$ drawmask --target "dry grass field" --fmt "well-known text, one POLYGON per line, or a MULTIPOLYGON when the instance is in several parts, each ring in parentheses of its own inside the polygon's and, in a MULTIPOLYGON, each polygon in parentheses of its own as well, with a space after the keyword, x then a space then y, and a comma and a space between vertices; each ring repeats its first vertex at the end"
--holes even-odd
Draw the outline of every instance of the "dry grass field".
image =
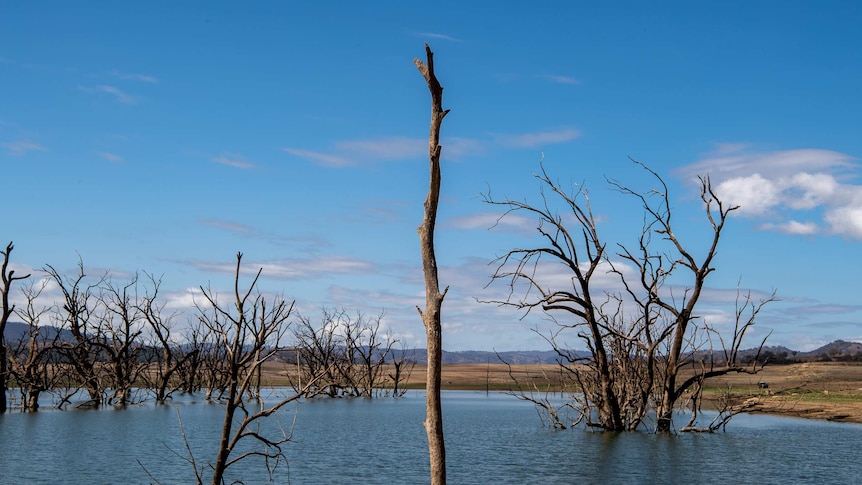
POLYGON ((856 363, 813 362, 808 363, 768 366, 756 375, 733 375, 714 380, 711 384, 713 392, 729 392, 742 398, 751 397, 757 399, 752 411, 826 420, 862 423, 862 365, 856 363), (758 389, 757 382, 764 382, 769 385, 768 389, 758 389))
MULTIPOLYGON (((862 365, 851 363, 832 363, 813 362, 808 363, 768 366, 757 375, 735 374, 712 380, 704 395, 708 398, 728 393, 738 401, 754 399, 753 412, 772 413, 817 419, 862 423, 862 365), (768 384, 767 390, 759 387, 760 381, 768 384)), ((442 378, 443 388, 449 390, 507 390, 514 387, 507 366, 500 364, 444 364, 442 378)), ((536 385, 541 388, 551 382, 560 382, 555 376, 558 372, 556 365, 513 365, 511 371, 522 385, 529 386, 536 385)), ((272 364, 265 368, 265 381, 272 385, 285 385, 289 383, 290 368, 282 364, 272 364)), ((405 387, 415 389, 424 388, 425 366, 416 364, 405 387)))

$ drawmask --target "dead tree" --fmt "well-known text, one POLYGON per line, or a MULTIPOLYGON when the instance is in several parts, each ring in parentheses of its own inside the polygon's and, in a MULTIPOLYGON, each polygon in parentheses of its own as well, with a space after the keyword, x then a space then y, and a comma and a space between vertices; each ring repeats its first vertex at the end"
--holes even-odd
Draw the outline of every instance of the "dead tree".
POLYGON ((374 397, 387 383, 387 377, 384 373, 384 366, 392 353, 393 347, 398 341, 388 332, 382 336, 380 331, 381 323, 383 316, 383 312, 373 319, 368 319, 359 313, 356 319, 359 323, 359 331, 357 343, 352 346, 355 350, 354 357, 354 366, 358 369, 354 373, 356 383, 361 395, 367 397, 374 397))
POLYGON ((28 327, 27 334, 22 336, 13 347, 10 362, 10 372, 17 383, 21 400, 22 411, 37 411, 40 406, 39 400, 43 392, 54 390, 59 384, 62 367, 57 361, 57 346, 60 335, 59 331, 49 332, 41 328, 41 321, 49 311, 48 307, 37 305, 36 301, 47 285, 47 280, 43 280, 39 283, 31 285, 22 289, 26 302, 25 308, 15 310, 17 315, 28 327))
POLYGON ((434 243, 434 236, 441 181, 440 159, 442 147, 439 143, 442 121, 449 111, 442 108, 442 99, 443 89, 434 72, 433 53, 426 42, 425 47, 427 64, 415 58, 414 63, 425 79, 432 97, 429 143, 430 176, 429 191, 424 205, 425 209, 423 221, 418 229, 420 240, 426 291, 426 305, 424 311, 418 308, 426 330, 427 346, 426 409, 425 425, 429 447, 430 475, 432 485, 441 485, 446 483, 445 451, 441 399, 442 345, 442 332, 441 315, 442 303, 448 288, 441 293, 439 289, 438 274, 434 243))
POLYGON ((577 403, 583 403, 579 393, 570 392, 570 388, 566 385, 570 380, 571 375, 570 368, 565 365, 560 365, 558 379, 552 379, 546 372, 542 371, 545 382, 544 390, 534 382, 527 389, 514 372, 511 364, 505 361, 498 353, 497 358, 507 366, 507 372, 514 387, 505 392, 516 398, 533 404, 542 423, 550 428, 557 429, 565 429, 576 426, 586 419, 588 407, 577 403), (554 398, 552 389, 558 386, 559 395, 568 394, 569 400, 561 402, 554 398))
POLYGON ((3 258, 2 265, 0 268, 0 281, 2 281, 2 287, 0 287, 0 300, 2 300, 2 308, 0 308, 0 413, 5 413, 8 407, 6 394, 8 385, 8 379, 9 375, 7 349, 5 335, 6 326, 10 316, 14 313, 15 307, 9 300, 9 295, 12 288, 12 284, 16 281, 26 279, 30 275, 18 276, 13 275, 16 271, 9 269, 9 261, 10 255, 15 246, 10 241, 5 250, 0 252, 3 258))
POLYGON ((343 347, 338 336, 339 317, 336 312, 323 308, 321 321, 320 325, 315 325, 309 317, 298 315, 292 330, 297 362, 297 382, 292 383, 295 390, 305 387, 316 376, 320 376, 316 380, 316 384, 308 389, 308 395, 315 396, 338 397, 342 395, 345 384, 342 370, 345 366, 340 362, 343 358, 343 347))
POLYGON ((189 320, 187 330, 184 334, 185 344, 185 352, 188 357, 178 367, 176 372, 179 378, 179 385, 182 392, 190 394, 200 390, 202 386, 204 371, 205 343, 207 331, 200 319, 189 320))
POLYGON ((201 384, 205 391, 205 399, 208 401, 212 400, 221 401, 228 389, 230 378, 228 362, 229 354, 228 347, 223 344, 219 337, 208 324, 208 319, 216 319, 216 314, 206 318, 202 317, 203 313, 201 311, 201 322, 204 332, 202 336, 200 358, 201 384))
MULTIPOLYGON (((273 437, 264 435, 256 425, 263 419, 272 415, 280 409, 304 395, 303 389, 270 405, 264 405, 262 401, 255 401, 254 406, 246 403, 245 398, 254 384, 258 369, 278 352, 280 343, 288 330, 289 319, 293 310, 293 302, 288 303, 282 297, 277 297, 271 302, 255 290, 262 270, 257 272, 247 290, 241 290, 240 281, 242 253, 238 252, 232 300, 230 304, 221 304, 213 290, 201 287, 206 304, 198 305, 201 320, 212 333, 218 345, 226 349, 225 360, 225 371, 228 377, 224 403, 225 413, 217 455, 213 468, 212 484, 217 485, 224 483, 225 472, 232 464, 251 456, 262 457, 270 473, 284 458, 282 447, 290 438, 287 434, 273 437), (257 441, 263 448, 253 448, 237 456, 231 456, 238 444, 249 439, 257 441)), ((198 484, 202 482, 200 473, 195 469, 198 484)))
POLYGON ((612 371, 611 356, 607 348, 606 327, 600 307, 602 300, 597 300, 591 285, 596 274, 605 259, 605 245, 600 238, 586 191, 580 187, 570 194, 550 179, 542 164, 541 173, 535 175, 543 184, 542 205, 535 205, 511 199, 497 200, 489 194, 485 195, 485 202, 505 208, 504 215, 520 212, 538 219, 537 229, 543 244, 537 247, 512 250, 495 260, 496 270, 491 279, 504 281, 508 288, 508 297, 495 303, 524 311, 525 316, 536 309, 553 314, 566 315, 570 320, 557 319, 563 329, 574 330, 590 351, 591 358, 584 359, 563 346, 557 345, 555 334, 546 338, 558 354, 562 365, 569 366, 572 372, 579 372, 576 365, 585 365, 591 371, 575 377, 582 386, 583 406, 588 425, 610 431, 624 430, 638 424, 624 421, 612 371), (546 264, 562 264, 571 274, 564 287, 543 281, 542 273, 546 264), (554 211, 544 192, 544 188, 549 189, 567 210, 567 215, 573 217, 575 226, 571 231, 568 226, 569 220, 554 211), (597 421, 593 421, 589 409, 597 409, 597 421))
POLYGON ((173 321, 177 314, 163 315, 164 306, 158 303, 158 293, 161 282, 152 275, 147 275, 152 287, 152 292, 142 297, 138 304, 137 309, 145 320, 149 329, 151 344, 153 354, 148 366, 147 372, 142 375, 154 393, 156 403, 164 403, 177 389, 182 388, 182 384, 176 377, 185 364, 199 352, 199 348, 189 348, 188 352, 183 351, 183 347, 172 339, 173 321))
POLYGON ((124 406, 132 401, 132 387, 145 371, 146 363, 142 357, 142 347, 141 336, 146 320, 140 309, 138 290, 138 276, 134 275, 130 281, 122 285, 116 285, 111 281, 105 281, 99 291, 98 301, 101 310, 97 318, 98 322, 96 343, 99 348, 99 353, 103 362, 101 366, 106 380, 110 385, 110 392, 104 397, 105 404, 113 404, 124 406))
POLYGON ((403 382, 408 382, 416 363, 414 358, 415 354, 415 348, 409 355, 403 342, 402 342, 399 349, 393 351, 393 357, 390 361, 392 368, 392 372, 388 374, 389 380, 392 386, 391 396, 396 397, 401 397, 406 393, 407 389, 401 386, 403 382))
MULTIPOLYGON (((638 429, 651 411, 656 411, 656 432, 669 432, 672 427, 673 412, 684 392, 693 385, 725 373, 742 371, 734 359, 745 332, 755 321, 736 330, 730 340, 730 357, 721 369, 712 364, 698 366, 691 378, 679 383, 678 377, 682 368, 697 362, 695 356, 712 353, 711 341, 697 342, 698 318, 695 312, 712 265, 727 217, 737 207, 725 205, 714 193, 708 177, 701 178, 701 199, 711 231, 710 242, 700 260, 696 258, 673 231, 668 189, 660 176, 639 162, 635 162, 657 180, 659 189, 640 193, 614 180, 609 181, 614 189, 639 200, 644 214, 644 222, 636 247, 618 243, 617 262, 611 258, 600 239, 586 192, 580 187, 571 195, 550 179, 544 169, 537 177, 566 210, 566 218, 555 211, 555 205, 542 192, 542 204, 536 205, 514 200, 495 200, 488 194, 486 201, 506 208, 504 215, 519 212, 539 219, 538 229, 543 244, 537 247, 512 250, 496 260, 497 267, 491 281, 504 280, 508 287, 508 297, 495 303, 522 309, 526 314, 535 309, 548 312, 561 328, 546 337, 581 390, 579 399, 588 425, 607 430, 638 429), (573 329, 588 349, 589 356, 585 359, 557 342, 559 335, 573 329), (601 270, 619 277, 622 290, 595 288, 592 284, 596 271, 601 270), (550 278, 548 270, 560 264, 570 275, 566 278, 550 278), (683 284, 676 286, 665 285, 671 275, 683 284), (597 410, 598 422, 590 422, 591 409, 597 410), (618 260, 635 268, 634 273, 625 270, 618 260)), ((708 340, 721 338, 710 328, 708 340)), ((757 306, 757 311, 772 298, 757 306)))
POLYGON ((332 397, 374 397, 381 393, 386 393, 385 389, 390 383, 384 369, 393 347, 399 341, 388 334, 381 334, 380 329, 383 313, 372 320, 359 311, 353 316, 343 309, 339 310, 323 308, 321 322, 316 326, 310 318, 299 315, 293 329, 294 349, 298 362, 296 387, 316 376, 322 376, 316 381, 320 384, 309 390, 309 395, 332 397))
POLYGON ((723 392, 716 401, 718 413, 707 426, 698 426, 697 422, 702 404, 702 390, 707 380, 733 373, 755 375, 764 366, 758 361, 768 335, 762 339, 756 353, 749 363, 741 362, 739 358, 742 343, 747 332, 754 326, 757 316, 766 305, 777 300, 775 292, 756 301, 750 291, 744 294, 738 287, 735 305, 735 315, 733 332, 727 339, 715 327, 704 322, 702 329, 708 343, 704 352, 692 351, 687 352, 687 359, 692 370, 692 375, 680 383, 679 387, 688 391, 689 399, 690 418, 687 424, 680 429, 681 432, 712 432, 724 429, 733 417, 753 407, 755 403, 749 400, 737 402, 734 396, 723 392))
POLYGON ((82 260, 79 259, 77 272, 74 276, 66 277, 60 274, 54 267, 47 265, 44 270, 61 291, 62 301, 54 313, 58 327, 69 331, 73 338, 72 342, 62 342, 58 347, 62 354, 74 377, 69 393, 61 401, 61 405, 71 397, 77 389, 83 388, 87 392, 89 399, 85 404, 93 406, 101 406, 104 387, 97 363, 99 358, 99 346, 96 340, 97 333, 93 316, 96 304, 95 299, 95 292, 105 280, 104 276, 94 283, 87 283, 82 260))
POLYGON ((714 192, 709 177, 700 177, 700 196, 711 231, 711 239, 704 256, 697 258, 679 238, 673 229, 669 194, 667 186, 659 175, 641 163, 635 162, 654 177, 660 188, 640 193, 614 180, 609 181, 615 189, 639 200, 645 213, 645 222, 640 240, 640 249, 638 253, 631 252, 622 245, 619 255, 623 260, 633 264, 639 271, 640 292, 630 291, 643 305, 656 306, 659 312, 664 313, 669 324, 662 331, 660 336, 670 338, 670 344, 662 362, 661 394, 656 411, 657 415, 656 432, 670 432, 676 403, 687 388, 677 384, 678 373, 685 365, 686 343, 690 341, 690 327, 697 318, 695 311, 708 276, 716 269, 712 265, 725 224, 730 213, 739 207, 723 203, 714 192), (660 291, 669 275, 680 277, 680 271, 691 276, 681 293, 665 295, 660 291), (653 240, 655 235, 660 241, 653 240))

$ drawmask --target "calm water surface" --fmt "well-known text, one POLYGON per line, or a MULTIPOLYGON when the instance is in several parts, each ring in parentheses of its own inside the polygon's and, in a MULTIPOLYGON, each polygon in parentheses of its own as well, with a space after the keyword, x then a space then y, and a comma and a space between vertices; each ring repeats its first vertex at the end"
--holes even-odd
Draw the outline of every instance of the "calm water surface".
MULTIPOLYGON (((597 433, 580 430, 554 431, 542 428, 532 405, 502 394, 452 391, 443 396, 448 481, 452 484, 593 483, 862 483, 862 426, 766 416, 736 416, 725 434, 661 436, 644 433, 597 433)), ((188 399, 164 406, 146 404, 121 410, 61 411, 46 410, 31 414, 15 413, 0 415, 0 484, 100 484, 154 483, 173 484, 192 483, 193 476, 180 430, 178 413, 199 466, 213 458, 223 412, 222 407, 188 399)), ((412 393, 402 399, 321 400, 301 403, 269 421, 271 432, 293 429, 293 441, 285 446, 289 461, 278 466, 271 483, 314 484, 395 483, 428 483, 427 446, 424 428, 424 393, 412 393)), ((235 465, 228 478, 250 484, 268 482, 261 463, 252 460, 235 465)))

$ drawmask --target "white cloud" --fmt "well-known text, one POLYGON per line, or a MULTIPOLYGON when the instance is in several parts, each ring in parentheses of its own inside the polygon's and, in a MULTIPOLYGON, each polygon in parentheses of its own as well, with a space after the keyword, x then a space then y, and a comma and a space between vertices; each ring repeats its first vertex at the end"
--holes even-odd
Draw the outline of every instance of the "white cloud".
POLYGON ((109 74, 120 79, 128 80, 132 80, 150 83, 157 83, 160 81, 156 77, 148 75, 133 73, 125 73, 115 69, 109 72, 109 74))
POLYGON ((100 85, 95 88, 97 91, 113 95, 118 102, 126 104, 132 104, 135 102, 135 98, 116 87, 107 85, 100 85))
MULTIPOLYGON (((468 156, 477 155, 484 153, 485 147, 481 141, 473 139, 457 137, 445 137, 441 140, 442 150, 441 156, 445 159, 461 159, 468 156)), ((426 139, 423 154, 427 152, 427 141, 426 139)))
POLYGON ((456 217, 446 220, 445 226, 460 229, 468 229, 466 230, 478 229, 487 230, 492 229, 513 230, 517 232, 531 232, 535 230, 536 226, 536 221, 523 216, 511 213, 501 217, 501 213, 479 213, 469 215, 456 217))
POLYGON ((746 144, 722 144, 717 150, 698 162, 681 167, 676 172, 685 179, 696 180, 696 176, 709 174, 714 181, 738 177, 745 177, 756 173, 768 179, 804 172, 809 173, 838 173, 843 169, 854 168, 854 157, 834 151, 818 149, 804 149, 763 152, 752 151, 746 144))
POLYGON ((463 42, 459 39, 445 34, 426 32, 417 32, 413 34, 418 37, 424 37, 443 40, 454 42, 463 42))
POLYGON ((200 220, 199 222, 204 225, 221 229, 237 233, 250 233, 255 230, 250 226, 245 225, 228 221, 211 219, 200 220))
POLYGON ((495 137, 500 144, 504 146, 518 148, 528 148, 567 142, 577 138, 580 136, 579 130, 572 128, 562 128, 557 130, 531 133, 520 134, 496 135, 495 137))
POLYGON ((762 215, 780 203, 780 189, 771 181, 756 173, 746 177, 737 177, 723 181, 715 188, 720 197, 735 205, 740 206, 739 214, 762 215))
MULTIPOLYGON (((349 140, 334 142, 332 151, 316 151, 293 147, 284 147, 283 151, 311 161, 319 165, 329 167, 342 167, 363 165, 389 161, 412 160, 427 157, 428 149, 428 140, 423 138, 397 137, 384 137, 364 140, 349 140)), ((457 158, 482 152, 482 143, 472 139, 452 137, 441 139, 443 158, 457 158)))
POLYGON ((17 141, 0 143, 6 150, 8 155, 13 156, 23 156, 32 151, 46 151, 46 148, 34 142, 23 139, 17 141))
POLYGON ((232 167, 246 169, 255 167, 255 165, 247 160, 244 156, 240 154, 224 152, 218 156, 211 158, 213 162, 232 167))
POLYGON ((354 163, 351 159, 340 156, 309 150, 297 148, 286 147, 282 149, 286 152, 299 157, 310 160, 321 166, 330 167, 342 167, 354 165, 354 163))
POLYGON ((337 142, 335 145, 336 151, 352 154, 358 158, 364 159, 393 160, 420 157, 427 149, 427 141, 419 138, 397 137, 387 137, 383 138, 366 140, 346 141, 337 142))
POLYGON ((99 156, 106 160, 113 162, 122 162, 123 158, 120 156, 116 154, 109 152, 98 152, 99 156))
POLYGON ((805 149, 768 152, 753 152, 745 145, 721 145, 717 152, 700 161, 681 168, 676 172, 686 180, 695 180, 696 175, 709 175, 717 194, 726 202, 740 206, 738 214, 749 217, 778 219, 760 225, 761 229, 800 235, 811 235, 820 232, 820 227, 828 227, 830 233, 862 240, 862 186, 850 182, 858 166, 853 157, 833 151, 818 149, 805 149), (807 213, 806 218, 822 217, 822 223, 797 221, 797 213, 807 213))
POLYGON ((190 310, 194 308, 196 302, 200 302, 205 301, 201 289, 196 287, 191 287, 181 291, 165 292, 159 292, 165 299, 165 305, 166 309, 175 310, 190 310))
POLYGON ((773 223, 767 223, 760 226, 760 229, 773 231, 796 235, 812 235, 816 234, 820 231, 820 227, 816 223, 810 222, 802 222, 791 220, 786 222, 777 224, 773 223))
POLYGON ((825 214, 824 219, 829 225, 833 232, 840 235, 856 239, 862 239, 862 204, 856 204, 854 205, 848 205, 830 210, 825 214))
POLYGON ((125 104, 133 104, 137 101, 133 96, 128 94, 115 86, 105 85, 100 85, 93 87, 78 87, 81 91, 89 93, 103 93, 112 95, 119 102, 125 104))
MULTIPOLYGON (((247 275, 257 273, 258 269, 262 268, 262 274, 263 278, 292 280, 299 279, 315 279, 334 275, 355 274, 368 274, 374 272, 374 265, 368 261, 342 256, 321 256, 316 258, 300 259, 291 259, 261 262, 243 262, 242 273, 247 275)), ((189 264, 205 271, 232 274, 236 272, 236 264, 218 263, 196 261, 189 264)))
POLYGON ((545 75, 544 78, 552 82, 560 84, 576 85, 580 83, 578 79, 570 76, 558 75, 545 75))

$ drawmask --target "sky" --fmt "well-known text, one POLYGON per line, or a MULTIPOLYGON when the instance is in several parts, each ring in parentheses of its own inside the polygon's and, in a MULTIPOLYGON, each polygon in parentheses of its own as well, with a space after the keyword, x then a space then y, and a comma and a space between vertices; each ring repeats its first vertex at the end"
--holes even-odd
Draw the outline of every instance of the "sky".
POLYGON ((325 307, 383 316, 383 326, 408 346, 424 347, 424 329, 416 308, 425 304, 418 234, 428 183, 429 92, 413 61, 430 45, 449 114, 442 125, 442 187, 436 242, 441 286, 450 288, 442 307, 445 350, 544 350, 548 318, 482 302, 506 297, 507 287, 489 284, 495 258, 509 250, 539 244, 535 221, 511 216, 496 224, 501 209, 483 202, 482 194, 540 203, 539 163, 564 187, 587 187, 602 236, 609 246, 637 244, 643 215, 636 201, 610 189, 608 178, 647 191, 657 182, 631 159, 644 163, 667 182, 676 227, 693 252, 702 255, 710 231, 693 180, 708 173, 720 197, 741 207, 729 219, 699 310, 709 325, 728 325, 737 288, 761 298, 775 291, 780 300, 765 307, 750 338, 752 347, 769 334, 768 344, 808 351, 837 339, 862 341, 862 300, 858 274, 862 266, 862 61, 862 5, 854 1, 602 2, 229 2, 48 2, 4 2, 0 9, 0 125, 1 241, 15 241, 11 267, 39 279, 46 264, 71 275, 81 259, 88 275, 111 274, 117 281, 145 272, 162 278, 160 292, 169 311, 185 311, 201 299, 200 286, 230 291, 237 252, 243 252, 243 283, 262 267, 260 290, 295 299, 298 311, 313 318, 325 307))

